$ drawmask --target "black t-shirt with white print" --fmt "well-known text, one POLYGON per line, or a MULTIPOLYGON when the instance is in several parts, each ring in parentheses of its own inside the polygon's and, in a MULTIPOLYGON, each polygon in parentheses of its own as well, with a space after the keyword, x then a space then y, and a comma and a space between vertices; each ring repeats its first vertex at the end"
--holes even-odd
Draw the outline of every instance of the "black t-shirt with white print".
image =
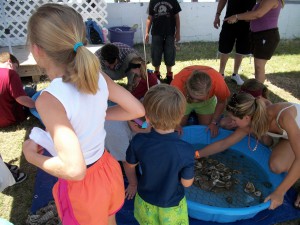
POLYGON ((152 20, 151 33, 153 35, 158 35, 162 36, 173 35, 175 34, 175 29, 176 25, 175 16, 177 14, 181 11, 181 8, 177 0, 150 0, 148 11, 148 14, 152 16, 152 20))

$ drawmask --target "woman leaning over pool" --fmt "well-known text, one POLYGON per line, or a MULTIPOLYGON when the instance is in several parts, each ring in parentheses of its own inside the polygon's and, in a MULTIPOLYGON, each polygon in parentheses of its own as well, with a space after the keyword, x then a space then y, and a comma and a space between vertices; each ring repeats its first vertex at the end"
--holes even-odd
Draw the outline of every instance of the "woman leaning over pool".
MULTIPOLYGON (((265 144, 272 144, 273 140, 277 139, 275 143, 272 147, 272 151, 269 163, 270 169, 275 173, 288 172, 282 183, 271 194, 265 198, 265 202, 271 199, 270 209, 275 209, 283 203, 284 196, 288 189, 300 178, 300 143, 298 140, 300 136, 300 104, 284 102, 274 104, 267 106, 264 104, 263 100, 255 98, 249 94, 245 93, 239 93, 232 96, 226 108, 229 114, 236 124, 237 128, 231 135, 221 140, 209 145, 202 149, 196 152, 196 156, 201 157, 205 157, 223 151, 227 149, 247 136, 250 140, 250 135, 253 135, 256 139, 256 146, 250 146, 250 141, 248 143, 249 150, 255 151, 260 140, 265 144)), ((298 208, 300 199, 299 193, 294 205, 298 208)))

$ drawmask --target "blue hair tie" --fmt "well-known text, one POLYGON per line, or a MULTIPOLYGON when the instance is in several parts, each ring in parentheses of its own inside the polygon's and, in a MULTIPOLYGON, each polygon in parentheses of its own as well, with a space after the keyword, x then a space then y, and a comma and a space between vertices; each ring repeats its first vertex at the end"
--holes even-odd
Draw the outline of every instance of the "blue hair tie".
POLYGON ((82 42, 79 42, 75 43, 73 48, 75 53, 76 52, 77 52, 78 47, 83 46, 83 43, 82 42))

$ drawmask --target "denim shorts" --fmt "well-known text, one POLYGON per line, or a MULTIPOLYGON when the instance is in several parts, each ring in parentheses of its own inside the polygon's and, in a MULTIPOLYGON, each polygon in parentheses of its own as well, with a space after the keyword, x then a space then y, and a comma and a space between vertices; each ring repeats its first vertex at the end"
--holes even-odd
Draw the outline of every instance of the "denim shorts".
POLYGON ((175 58, 176 54, 175 43, 175 38, 173 35, 165 36, 165 37, 157 35, 152 36, 151 52, 152 64, 155 68, 161 65, 162 57, 162 55, 164 55, 164 59, 165 65, 170 67, 175 65, 175 58))

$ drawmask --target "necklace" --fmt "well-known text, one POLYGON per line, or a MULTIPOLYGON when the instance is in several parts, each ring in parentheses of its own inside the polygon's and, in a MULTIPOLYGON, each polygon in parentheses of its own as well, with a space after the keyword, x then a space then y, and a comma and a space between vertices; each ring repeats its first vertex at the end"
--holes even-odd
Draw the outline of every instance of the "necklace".
POLYGON ((250 133, 248 133, 248 148, 252 151, 256 151, 258 146, 258 139, 256 139, 256 143, 254 148, 252 150, 252 147, 250 145, 250 141, 251 137, 250 139, 250 133))

